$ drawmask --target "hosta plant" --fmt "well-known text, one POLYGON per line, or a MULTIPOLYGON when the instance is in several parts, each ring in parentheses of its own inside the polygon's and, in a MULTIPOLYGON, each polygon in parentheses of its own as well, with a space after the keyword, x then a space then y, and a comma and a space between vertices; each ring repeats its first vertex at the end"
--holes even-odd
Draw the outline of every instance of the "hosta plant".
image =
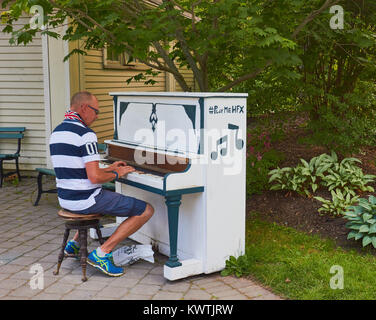
POLYGON ((301 164, 298 164, 296 167, 290 168, 291 167, 279 168, 269 171, 270 178, 269 179, 269 183, 274 183, 270 189, 273 190, 288 190, 295 191, 300 194, 310 196, 311 192, 315 192, 318 189, 317 178, 314 173, 315 166, 312 164, 314 157, 309 163, 302 159, 301 160, 301 164))
POLYGON ((315 193, 320 186, 324 187, 329 191, 340 189, 345 197, 348 193, 355 197, 356 191, 369 192, 374 192, 374 188, 366 184, 373 182, 376 177, 375 175, 365 175, 360 167, 355 164, 362 162, 358 159, 354 158, 346 158, 339 162, 336 153, 332 151, 331 155, 325 154, 312 158, 309 163, 303 159, 300 159, 301 163, 292 168, 287 167, 274 169, 269 172, 270 178, 268 183, 273 183, 271 190, 289 190, 310 196, 311 192, 315 193))
POLYGON ((326 175, 321 175, 322 183, 323 186, 327 187, 329 191, 339 188, 345 192, 350 194, 355 195, 355 190, 366 192, 374 192, 374 187, 366 185, 374 181, 375 175, 365 175, 360 167, 356 166, 355 162, 361 163, 361 161, 355 158, 344 158, 340 163, 336 163, 328 169, 326 175))
POLYGON ((338 189, 331 191, 332 199, 330 200, 325 199, 321 197, 313 197, 318 201, 322 202, 322 207, 317 210, 320 214, 324 213, 331 214, 337 216, 344 214, 344 213, 348 207, 354 204, 358 201, 359 197, 351 195, 350 193, 344 194, 338 189))
POLYGON ((289 190, 298 192, 300 194, 304 194, 309 196, 319 188, 321 176, 337 162, 337 156, 333 151, 331 155, 325 154, 321 154, 320 156, 314 157, 308 162, 304 159, 300 159, 301 163, 293 168, 287 167, 274 169, 269 172, 270 178, 268 183, 274 183, 270 189, 273 190, 289 190))
POLYGON ((354 206, 354 205, 348 207, 348 208, 344 214, 344 218, 345 218, 349 221, 346 225, 347 228, 351 230, 346 238, 349 239, 362 240, 362 246, 364 247, 370 244, 372 244, 375 249, 376 247, 376 198, 372 195, 367 199, 361 197, 358 201, 358 205, 354 206))

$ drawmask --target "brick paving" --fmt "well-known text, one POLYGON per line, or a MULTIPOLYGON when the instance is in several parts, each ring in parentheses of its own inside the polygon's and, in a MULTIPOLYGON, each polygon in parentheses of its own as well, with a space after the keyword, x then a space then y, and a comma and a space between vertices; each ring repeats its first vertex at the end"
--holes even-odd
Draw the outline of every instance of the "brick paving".
MULTIPOLYGON (((36 198, 36 178, 25 178, 16 186, 8 182, 0 190, 0 300, 16 299, 23 300, 175 300, 280 300, 281 298, 250 280, 231 276, 223 277, 218 273, 194 276, 176 281, 169 281, 163 277, 163 265, 168 258, 158 253, 154 254, 155 264, 140 260, 125 269, 126 273, 118 278, 108 277, 93 267, 87 266, 87 282, 81 282, 81 267, 78 260, 72 258, 64 259, 58 276, 53 275, 64 230, 64 222, 56 216, 59 208, 56 194, 43 194, 38 206, 31 205, 36 198), (32 289, 31 286, 33 274, 31 268, 37 264, 43 267, 43 287, 32 289)), ((98 246, 98 242, 88 237, 88 248, 89 252, 98 246)), ((47 189, 54 185, 54 179, 48 179, 45 185, 47 189)), ((134 244, 132 240, 126 239, 120 246, 134 244)), ((110 220, 103 223, 115 222, 110 220)))

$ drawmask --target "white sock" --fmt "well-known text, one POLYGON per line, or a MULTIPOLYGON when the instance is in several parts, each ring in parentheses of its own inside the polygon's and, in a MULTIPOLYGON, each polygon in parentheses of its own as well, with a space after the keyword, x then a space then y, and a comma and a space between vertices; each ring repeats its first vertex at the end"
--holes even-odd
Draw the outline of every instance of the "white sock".
POLYGON ((105 257, 106 255, 107 254, 103 251, 102 250, 99 246, 96 250, 98 256, 101 257, 105 257))

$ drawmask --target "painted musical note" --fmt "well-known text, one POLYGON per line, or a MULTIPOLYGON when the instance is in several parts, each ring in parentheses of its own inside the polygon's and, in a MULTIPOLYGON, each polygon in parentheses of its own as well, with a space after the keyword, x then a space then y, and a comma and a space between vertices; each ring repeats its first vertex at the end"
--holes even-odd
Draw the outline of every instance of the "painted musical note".
POLYGON ((236 130, 235 137, 235 145, 238 150, 240 150, 242 149, 244 145, 244 141, 242 139, 238 138, 239 126, 232 124, 228 124, 228 129, 232 130, 236 130))
POLYGON ((218 156, 218 150, 220 145, 225 144, 225 146, 220 150, 220 154, 223 156, 225 156, 227 154, 228 144, 228 136, 226 135, 217 140, 217 142, 216 151, 213 151, 211 154, 211 158, 212 160, 216 160, 218 156))

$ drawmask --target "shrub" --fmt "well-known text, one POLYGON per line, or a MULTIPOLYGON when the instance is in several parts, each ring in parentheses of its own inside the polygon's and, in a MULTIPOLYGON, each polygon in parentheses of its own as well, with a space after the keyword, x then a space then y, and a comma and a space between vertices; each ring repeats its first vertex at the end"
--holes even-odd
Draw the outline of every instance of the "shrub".
POLYGON ((325 213, 335 215, 342 215, 342 213, 346 210, 348 206, 352 205, 358 201, 359 197, 348 193, 345 195, 338 189, 331 191, 332 199, 330 200, 325 199, 321 197, 313 197, 317 200, 323 203, 322 207, 318 209, 319 214, 320 213, 325 213))
POLYGON ((349 221, 345 226, 351 230, 348 235, 346 239, 353 239, 358 240, 362 239, 362 246, 364 247, 372 243, 373 247, 376 248, 376 198, 371 195, 368 199, 360 198, 357 206, 349 206, 347 210, 344 214, 344 218, 345 218, 349 221))
POLYGON ((327 213, 336 215, 340 215, 345 211, 347 206, 354 204, 359 199, 356 195, 356 191, 363 191, 374 192, 373 186, 367 186, 367 184, 374 181, 375 175, 365 175, 362 170, 356 163, 361 163, 360 159, 352 158, 346 158, 339 162, 336 153, 332 151, 331 155, 325 154, 312 158, 309 163, 302 158, 300 163, 294 168, 277 168, 269 172, 270 178, 268 183, 275 183, 271 186, 270 190, 288 190, 295 191, 302 195, 311 196, 311 192, 315 193, 320 186, 328 189, 331 193, 332 199, 328 200, 321 197, 315 197, 315 199, 320 201, 324 204, 318 211, 321 213, 327 213))
POLYGON ((260 134, 254 132, 253 136, 250 132, 248 135, 246 178, 247 196, 254 194, 259 194, 263 191, 268 189, 268 173, 270 169, 278 165, 279 162, 283 159, 283 155, 279 152, 271 148, 271 139, 269 135, 264 132, 260 134))

